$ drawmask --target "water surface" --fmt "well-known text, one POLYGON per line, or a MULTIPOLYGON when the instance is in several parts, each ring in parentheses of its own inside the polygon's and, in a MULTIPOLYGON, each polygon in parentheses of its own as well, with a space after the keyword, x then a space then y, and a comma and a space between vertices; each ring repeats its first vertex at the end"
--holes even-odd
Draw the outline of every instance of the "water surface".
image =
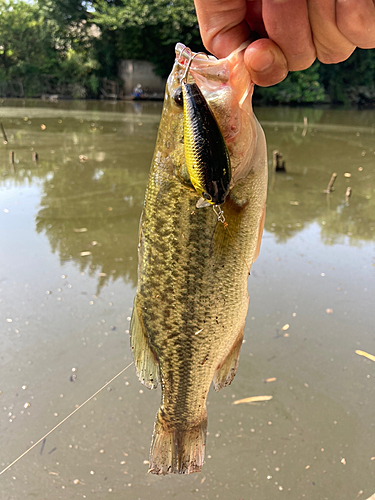
MULTIPOLYGON (((149 445, 160 392, 147 390, 137 381, 133 366, 0 478, 0 497, 6 499, 102 499, 205 498, 266 500, 273 498, 324 500, 367 498, 375 492, 375 363, 354 353, 358 349, 375 355, 374 313, 375 281, 375 115, 368 111, 268 108, 256 110, 266 132, 270 159, 275 148, 283 154, 287 173, 270 175, 266 225, 261 252, 248 281, 251 299, 238 373, 232 385, 218 393, 209 393, 207 460, 200 475, 163 477, 146 475, 149 445), (232 405, 236 399, 269 394, 274 398, 266 403, 232 405), (323 193, 333 172, 338 174, 332 194, 323 193), (352 187, 349 200, 344 196, 348 187, 352 187)), ((128 331, 136 280, 138 223, 161 111, 160 103, 4 101, 0 102, 0 117, 10 142, 0 145, 0 464, 1 470, 127 365, 131 360, 128 331), (11 149, 15 154, 15 164, 8 160, 11 149)))

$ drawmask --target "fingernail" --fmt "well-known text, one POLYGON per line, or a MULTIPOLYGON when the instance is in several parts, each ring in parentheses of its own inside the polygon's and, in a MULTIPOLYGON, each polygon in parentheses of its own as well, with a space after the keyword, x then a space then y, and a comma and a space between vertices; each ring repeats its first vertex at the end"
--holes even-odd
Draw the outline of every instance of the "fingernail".
POLYGON ((275 60, 275 57, 272 51, 269 50, 265 51, 259 51, 255 49, 252 51, 250 48, 249 61, 250 65, 253 70, 258 72, 262 72, 266 70, 271 67, 275 60))

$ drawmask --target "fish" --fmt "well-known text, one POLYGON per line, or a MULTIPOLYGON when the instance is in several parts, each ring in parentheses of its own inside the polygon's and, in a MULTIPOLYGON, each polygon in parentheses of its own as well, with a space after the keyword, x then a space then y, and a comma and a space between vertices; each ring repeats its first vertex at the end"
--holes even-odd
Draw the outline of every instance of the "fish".
POLYGON ((267 188, 267 157, 264 133, 252 110, 253 85, 244 64, 244 45, 224 59, 194 53, 182 43, 177 43, 175 63, 167 80, 163 109, 140 222, 138 249, 138 280, 130 325, 130 343, 137 375, 143 384, 151 390, 161 385, 161 402, 156 417, 149 456, 150 473, 164 475, 171 473, 187 474, 200 472, 204 462, 207 428, 207 397, 211 382, 217 392, 231 383, 236 373, 249 302, 248 279, 251 266, 258 256, 264 223, 267 188), (187 66, 190 64, 186 80, 197 86, 215 118, 229 155, 231 167, 229 189, 221 206, 199 204, 200 195, 194 187, 188 171, 185 155, 184 99, 182 85, 187 66))

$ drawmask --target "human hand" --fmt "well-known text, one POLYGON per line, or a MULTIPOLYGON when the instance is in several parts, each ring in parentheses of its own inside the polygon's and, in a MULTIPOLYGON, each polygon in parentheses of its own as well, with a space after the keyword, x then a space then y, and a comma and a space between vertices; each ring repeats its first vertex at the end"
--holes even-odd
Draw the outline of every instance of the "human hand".
POLYGON ((254 40, 245 51, 245 64, 255 84, 262 86, 268 86, 276 84, 283 80, 288 72, 306 69, 318 58, 321 62, 331 64, 346 60, 356 48, 375 48, 375 6, 373 0, 194 0, 202 39, 206 48, 218 57, 225 57, 247 39, 254 40))

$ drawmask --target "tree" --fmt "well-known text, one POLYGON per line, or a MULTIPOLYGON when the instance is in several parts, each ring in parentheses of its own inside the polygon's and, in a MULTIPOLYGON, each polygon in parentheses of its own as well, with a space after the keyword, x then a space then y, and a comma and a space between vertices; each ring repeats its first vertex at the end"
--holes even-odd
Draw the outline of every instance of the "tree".
MULTIPOLYGON (((110 64, 117 63, 118 59, 139 59, 148 60, 154 63, 159 74, 166 76, 170 71, 174 58, 174 46, 179 40, 197 50, 203 50, 196 17, 192 0, 94 0, 93 5, 94 9, 90 20, 100 27, 102 34, 102 40, 106 40, 106 47, 111 44, 113 53, 115 52, 116 61, 112 60, 110 64)), ((103 55, 99 49, 99 54, 103 55)), ((105 67, 108 62, 102 66, 105 67)))

